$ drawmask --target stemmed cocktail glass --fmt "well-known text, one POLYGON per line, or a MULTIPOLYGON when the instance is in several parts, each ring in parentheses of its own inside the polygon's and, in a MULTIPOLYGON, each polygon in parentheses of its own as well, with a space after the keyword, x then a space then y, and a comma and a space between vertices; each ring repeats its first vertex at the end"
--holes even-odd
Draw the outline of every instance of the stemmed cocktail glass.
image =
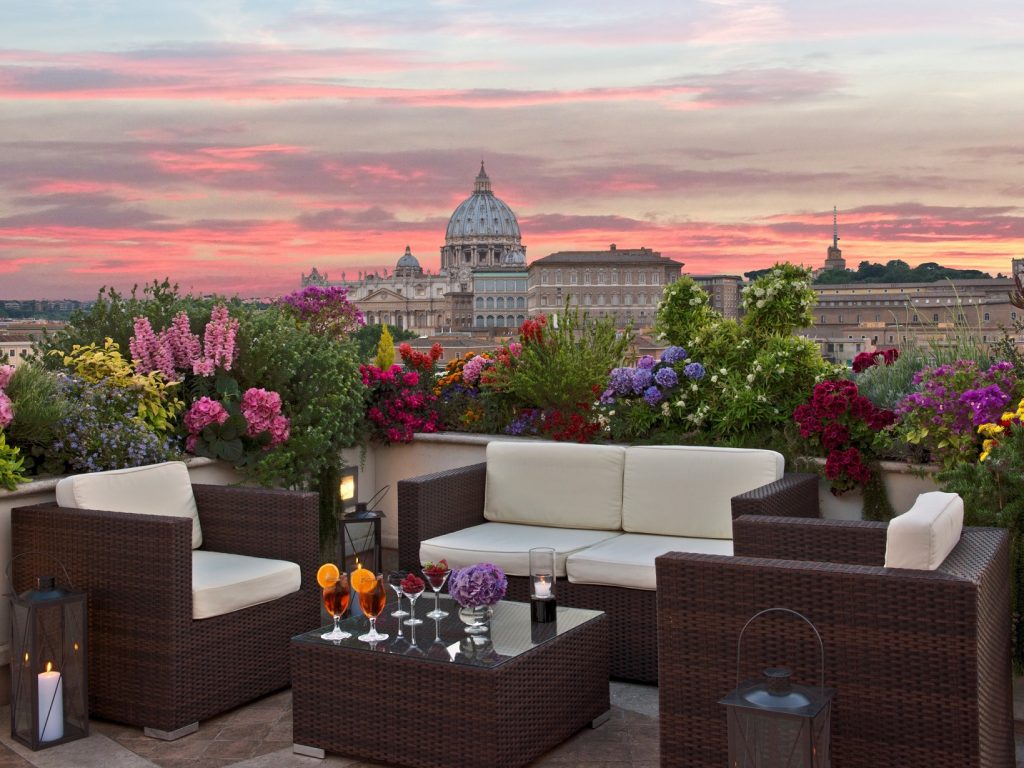
POLYGON ((423 580, 413 573, 409 573, 401 583, 403 592, 410 603, 410 618, 406 619, 404 623, 410 626, 414 626, 423 623, 422 620, 415 617, 415 603, 424 590, 425 585, 423 580))
POLYGON ((372 587, 367 584, 358 585, 363 589, 359 593, 359 600, 362 611, 369 621, 370 625, 370 631, 358 637, 361 642, 376 643, 388 639, 389 635, 385 633, 379 633, 376 628, 376 619, 383 609, 386 602, 386 593, 385 580, 383 574, 377 574, 372 587))
POLYGON ((451 571, 448 567, 446 560, 442 560, 437 563, 429 562, 425 564, 422 570, 427 582, 434 592, 435 602, 434 610, 428 613, 427 617, 437 620, 448 616, 449 614, 445 611, 440 610, 439 605, 439 592, 443 587, 451 571))
POLYGON ((388 578, 388 584, 396 594, 397 598, 397 606, 396 610, 392 611, 390 615, 394 617, 405 617, 411 615, 401 608, 401 600, 403 593, 401 582, 407 576, 407 572, 403 570, 389 571, 388 578))
POLYGON ((321 635, 322 639, 339 642, 352 636, 351 634, 340 629, 339 623, 342 616, 347 609, 350 601, 350 588, 346 573, 339 573, 335 580, 326 582, 323 588, 323 602, 326 610, 333 618, 334 625, 332 631, 321 635))

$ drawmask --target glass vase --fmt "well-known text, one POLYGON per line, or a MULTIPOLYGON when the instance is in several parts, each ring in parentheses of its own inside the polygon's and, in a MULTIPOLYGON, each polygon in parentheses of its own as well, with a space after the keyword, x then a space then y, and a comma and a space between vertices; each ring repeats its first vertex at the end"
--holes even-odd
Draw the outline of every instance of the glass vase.
POLYGON ((464 606, 459 608, 459 617, 465 625, 466 623, 465 632, 472 635, 477 635, 486 634, 489 630, 489 622, 493 612, 491 606, 464 606))

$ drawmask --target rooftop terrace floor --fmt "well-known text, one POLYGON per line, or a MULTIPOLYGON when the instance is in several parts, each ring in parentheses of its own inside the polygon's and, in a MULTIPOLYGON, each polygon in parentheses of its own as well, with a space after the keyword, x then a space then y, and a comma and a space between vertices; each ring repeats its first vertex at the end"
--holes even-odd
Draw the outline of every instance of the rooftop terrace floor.
MULTIPOLYGON (((290 690, 285 690, 201 723, 198 732, 170 743, 145 737, 140 729, 94 720, 89 738, 34 752, 10 738, 10 710, 0 707, 0 768, 252 768, 371 768, 378 765, 329 754, 324 760, 296 755, 292 751, 292 702, 290 690)), ((659 768, 658 690, 653 686, 613 682, 610 689, 612 707, 610 720, 597 729, 586 728, 533 763, 535 768, 659 768)), ((1014 689, 1017 739, 1017 768, 1024 768, 1024 686, 1019 679, 1014 689)), ((395 552, 387 551, 384 558, 384 567, 394 567, 395 552)), ((372 698, 369 693, 362 697, 365 704, 372 698)))

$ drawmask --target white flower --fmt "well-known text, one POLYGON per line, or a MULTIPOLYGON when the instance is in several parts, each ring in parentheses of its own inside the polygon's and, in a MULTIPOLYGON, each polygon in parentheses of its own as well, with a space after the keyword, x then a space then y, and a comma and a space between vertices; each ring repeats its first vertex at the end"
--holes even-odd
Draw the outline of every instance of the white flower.
POLYGON ((691 383, 691 387, 692 391, 697 392, 699 388, 696 382, 692 382, 694 383, 691 383))
POLYGON ((755 379, 755 375, 753 374, 748 374, 746 378, 746 379, 748 383, 752 383, 755 379))
POLYGON ((723 375, 725 375, 728 373, 727 369, 723 367, 719 369, 719 373, 723 375))
POLYGON ((715 374, 710 379, 712 383, 717 383, 718 379, 718 375, 716 374, 715 374))
POLYGON ((662 404, 661 411, 663 415, 668 416, 670 415, 670 406, 668 402, 663 402, 662 404))
POLYGON ((764 307, 766 303, 764 299, 759 299, 756 303, 756 307, 758 308, 762 308, 764 307))

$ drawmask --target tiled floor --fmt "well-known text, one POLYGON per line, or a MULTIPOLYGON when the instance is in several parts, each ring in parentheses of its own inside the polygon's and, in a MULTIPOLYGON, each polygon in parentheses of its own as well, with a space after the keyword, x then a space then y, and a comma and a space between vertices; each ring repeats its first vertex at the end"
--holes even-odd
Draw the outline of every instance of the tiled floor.
MULTIPOLYGON (((293 754, 291 736, 291 693, 283 691, 201 724, 199 732, 171 743, 145 738, 140 730, 94 720, 91 737, 34 753, 9 739, 9 711, 0 708, 0 768, 221 768, 228 765, 237 768, 371 768, 369 764, 330 754, 323 760, 293 754)), ((597 730, 585 729, 532 764, 537 768, 655 768, 659 765, 658 742, 657 691, 655 687, 612 683, 612 718, 597 730)), ((1017 766, 1024 768, 1024 721, 1018 721, 1017 766)), ((1024 690, 1018 690, 1018 705, 1024 704, 1024 690)))
MULTIPOLYGON (((201 724, 199 732, 170 743, 144 737, 140 730, 94 720, 90 738, 33 753, 9 739, 9 712, 0 709, 4 724, 0 732, 0 768, 164 768, 306 768, 367 767, 371 765, 332 754, 322 760, 293 754, 291 735, 291 693, 286 690, 201 724)), ((585 729, 534 763, 537 767, 568 768, 591 766, 598 768, 658 768, 657 688, 646 686, 612 684, 613 713, 610 720, 597 729, 585 729)))

